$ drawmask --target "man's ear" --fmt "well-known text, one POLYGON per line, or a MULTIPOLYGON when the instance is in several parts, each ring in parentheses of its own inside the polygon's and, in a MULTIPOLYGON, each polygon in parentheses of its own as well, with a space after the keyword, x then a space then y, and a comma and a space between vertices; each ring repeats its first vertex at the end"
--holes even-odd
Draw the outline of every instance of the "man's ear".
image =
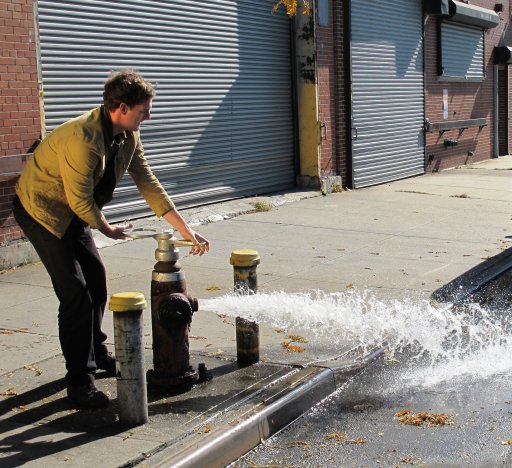
POLYGON ((123 115, 127 114, 129 107, 123 102, 121 102, 119 106, 119 109, 123 115))

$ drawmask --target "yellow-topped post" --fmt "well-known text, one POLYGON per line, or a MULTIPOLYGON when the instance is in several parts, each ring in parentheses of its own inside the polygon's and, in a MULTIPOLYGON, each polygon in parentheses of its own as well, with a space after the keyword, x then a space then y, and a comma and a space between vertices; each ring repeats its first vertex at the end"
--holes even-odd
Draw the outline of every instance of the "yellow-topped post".
MULTIPOLYGON (((232 251, 230 262, 234 270, 234 289, 237 294, 253 294, 257 292, 257 266, 260 262, 260 257, 257 251, 252 249, 241 249, 232 251)), ((237 357, 239 365, 244 366, 259 362, 259 324, 240 317, 235 319, 236 327, 237 357)))
POLYGON ((147 304, 143 294, 138 292, 120 292, 112 295, 109 304, 109 309, 113 312, 116 365, 116 372, 117 390, 119 405, 119 416, 120 422, 131 425, 139 425, 148 422, 148 409, 146 379, 143 350, 143 326, 142 313, 147 304))

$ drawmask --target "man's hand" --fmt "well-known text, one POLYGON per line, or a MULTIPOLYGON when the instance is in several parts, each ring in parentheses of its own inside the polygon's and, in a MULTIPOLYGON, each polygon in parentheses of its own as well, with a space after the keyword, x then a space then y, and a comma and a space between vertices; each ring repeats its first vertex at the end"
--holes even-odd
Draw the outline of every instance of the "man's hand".
POLYGON ((112 225, 108 224, 103 228, 99 230, 106 236, 113 239, 125 239, 126 237, 124 230, 130 229, 134 226, 131 224, 117 225, 112 225))
POLYGON ((198 255, 200 256, 209 251, 210 243, 205 237, 192 230, 188 224, 177 210, 174 208, 164 214, 164 219, 172 226, 178 230, 185 240, 191 241, 193 245, 190 251, 190 255, 198 255))
POLYGON ((186 233, 182 233, 183 237, 194 243, 190 251, 190 255, 197 255, 201 256, 205 253, 209 251, 210 244, 208 240, 203 236, 196 232, 192 230, 186 233))

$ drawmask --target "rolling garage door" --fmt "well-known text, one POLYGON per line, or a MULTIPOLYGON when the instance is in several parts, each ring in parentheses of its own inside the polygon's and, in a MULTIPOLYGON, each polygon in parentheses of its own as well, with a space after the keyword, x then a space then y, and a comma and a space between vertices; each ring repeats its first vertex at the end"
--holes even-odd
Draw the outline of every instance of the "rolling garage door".
MULTIPOLYGON (((39 0, 37 6, 46 132, 64 121, 100 104, 103 83, 110 70, 120 68, 136 68, 150 81, 158 83, 151 120, 143 124, 141 133, 147 157, 155 173, 179 207, 183 207, 285 189, 294 185, 294 161, 289 19, 283 13, 271 14, 274 0, 176 0, 172 2, 152 0, 105 1, 93 0, 55 1, 39 0)), ((104 209, 112 220, 143 216, 151 213, 127 174, 116 191, 114 201, 104 209)))
POLYGON ((352 149, 353 187, 362 187, 386 182, 424 173, 424 108, 422 0, 395 0, 388 2, 373 0, 352 0, 351 16, 352 92, 352 149))

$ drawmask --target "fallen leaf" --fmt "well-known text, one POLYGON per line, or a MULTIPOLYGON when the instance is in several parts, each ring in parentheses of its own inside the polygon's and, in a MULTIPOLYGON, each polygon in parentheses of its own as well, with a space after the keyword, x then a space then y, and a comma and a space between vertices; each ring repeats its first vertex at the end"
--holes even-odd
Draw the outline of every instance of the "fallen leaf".
POLYGON ((361 438, 353 439, 348 439, 348 435, 346 433, 340 432, 334 432, 336 433, 331 433, 327 435, 326 436, 327 439, 334 440, 339 443, 348 444, 363 444, 368 442, 368 440, 366 439, 361 438))
POLYGON ((16 391, 15 392, 13 388, 10 388, 5 391, 1 392, 0 391, 0 396, 16 396, 18 395, 16 391))
POLYGON ((286 444, 287 449, 288 448, 301 447, 306 447, 310 445, 308 442, 304 441, 293 441, 286 444))
POLYGON ((367 439, 359 438, 357 439, 347 440, 347 443, 354 444, 363 444, 368 443, 368 441, 367 439))
POLYGON ((207 338, 202 336, 189 335, 189 339, 204 340, 208 339, 207 338))
POLYGON ((124 436, 122 440, 124 441, 128 439, 133 436, 134 433, 132 432, 128 432, 126 436, 124 436))
POLYGON ((328 434, 326 436, 327 439, 334 440, 338 442, 345 442, 347 439, 347 434, 342 432, 336 432, 328 434))
POLYGON ((222 288, 217 286, 210 286, 205 289, 208 291, 215 291, 222 290, 222 288))
POLYGON ((288 337, 291 341, 301 343, 308 343, 308 340, 302 336, 300 335, 288 335, 288 337))
POLYGON ((503 441, 502 440, 501 445, 512 445, 512 439, 508 439, 510 440, 503 441))
POLYGON ((24 368, 31 371, 35 372, 38 376, 42 374, 43 372, 43 370, 30 365, 25 365, 24 368))
POLYGON ((287 351, 291 353, 294 352, 300 353, 305 351, 305 349, 299 346, 293 345, 292 345, 290 340, 287 340, 281 343, 282 348, 286 349, 287 351))
POLYGON ((224 354, 225 351, 221 349, 219 349, 216 351, 208 353, 208 357, 209 356, 211 357, 220 355, 224 354))

